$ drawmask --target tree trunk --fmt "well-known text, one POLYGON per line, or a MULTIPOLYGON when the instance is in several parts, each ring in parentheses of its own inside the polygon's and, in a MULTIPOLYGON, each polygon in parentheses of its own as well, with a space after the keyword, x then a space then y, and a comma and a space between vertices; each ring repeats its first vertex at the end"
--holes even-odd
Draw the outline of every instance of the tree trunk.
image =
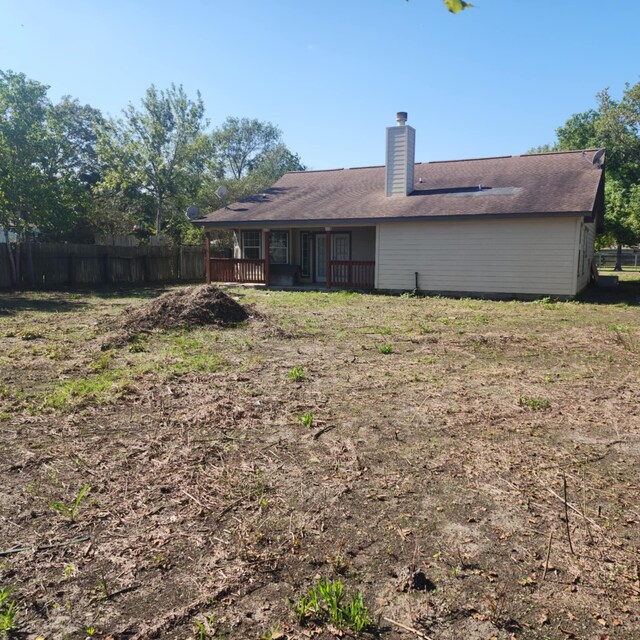
POLYGON ((616 261, 615 268, 614 266, 614 271, 622 271, 622 244, 619 243, 617 246, 616 261))
POLYGON ((156 234, 158 237, 161 233, 163 218, 163 196, 159 195, 157 203, 156 227, 156 234))

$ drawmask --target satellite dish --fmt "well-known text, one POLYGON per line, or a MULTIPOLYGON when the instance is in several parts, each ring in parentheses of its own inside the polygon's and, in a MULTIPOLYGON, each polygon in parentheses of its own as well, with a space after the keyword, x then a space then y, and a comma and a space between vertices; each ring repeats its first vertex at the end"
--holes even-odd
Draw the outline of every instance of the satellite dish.
POLYGON ((228 191, 227 187, 223 185, 222 185, 216 190, 216 194, 222 201, 226 195, 228 191))
POLYGON ((195 205, 190 205, 186 211, 186 215, 189 220, 194 220, 200 217, 200 208, 195 205))
POLYGON ((592 159, 592 164, 597 167, 601 168, 603 164, 603 159, 605 154, 605 150, 606 149, 602 148, 597 150, 592 159))

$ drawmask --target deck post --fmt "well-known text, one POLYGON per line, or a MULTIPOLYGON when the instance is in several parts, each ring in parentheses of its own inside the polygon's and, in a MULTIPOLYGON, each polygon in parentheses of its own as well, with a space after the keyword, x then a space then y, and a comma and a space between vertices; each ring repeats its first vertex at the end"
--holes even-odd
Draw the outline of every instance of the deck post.
POLYGON ((211 264, 210 247, 211 239, 210 232, 206 231, 205 234, 204 245, 205 243, 205 267, 206 283, 210 285, 212 280, 211 275, 211 264))
POLYGON ((264 274, 265 286, 269 287, 270 281, 270 229, 263 229, 264 237, 264 274))
POLYGON ((326 288, 331 289, 331 228, 326 226, 325 231, 326 249, 325 248, 326 257, 326 288))

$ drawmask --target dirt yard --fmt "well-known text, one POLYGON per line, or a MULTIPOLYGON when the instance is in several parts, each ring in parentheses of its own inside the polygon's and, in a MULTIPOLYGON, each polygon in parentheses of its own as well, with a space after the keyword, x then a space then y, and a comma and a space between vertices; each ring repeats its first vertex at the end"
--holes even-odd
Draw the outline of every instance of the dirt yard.
POLYGON ((139 308, 162 292, 158 289, 95 293, 0 294, 0 588, 13 590, 0 605, 0 623, 15 600, 15 639, 275 639, 353 637, 354 632, 311 614, 298 621, 291 607, 323 577, 341 581, 349 597, 360 589, 373 621, 358 637, 389 639, 638 639, 640 626, 640 278, 630 277, 621 291, 579 302, 499 302, 331 293, 297 293, 227 290, 250 314, 244 323, 160 330, 125 326, 139 308))

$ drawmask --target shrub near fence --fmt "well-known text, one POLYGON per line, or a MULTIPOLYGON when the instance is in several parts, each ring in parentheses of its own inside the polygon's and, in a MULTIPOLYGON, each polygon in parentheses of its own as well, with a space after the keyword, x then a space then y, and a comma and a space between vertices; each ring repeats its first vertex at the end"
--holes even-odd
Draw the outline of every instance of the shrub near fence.
MULTIPOLYGON (((204 248, 199 246, 170 247, 145 245, 124 247, 114 246, 45 243, 32 243, 34 286, 38 288, 52 288, 65 285, 91 286, 105 284, 116 284, 154 283, 204 280, 204 248)), ((0 287, 11 287, 11 282, 7 244, 0 244, 0 287)), ((26 252, 21 251, 21 277, 20 287, 28 287, 27 275, 26 252)))

